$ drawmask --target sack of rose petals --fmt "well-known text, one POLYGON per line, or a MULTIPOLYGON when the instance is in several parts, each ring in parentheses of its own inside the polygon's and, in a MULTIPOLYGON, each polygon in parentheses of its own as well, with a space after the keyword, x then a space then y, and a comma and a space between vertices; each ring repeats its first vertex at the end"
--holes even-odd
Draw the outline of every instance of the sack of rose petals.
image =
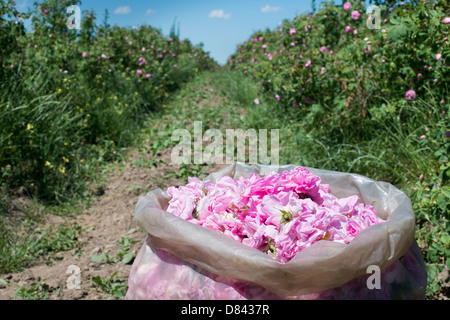
POLYGON ((127 299, 201 300, 276 299, 425 299, 426 272, 420 251, 414 238, 414 216, 409 198, 402 192, 388 183, 375 181, 359 175, 295 166, 248 165, 236 163, 210 175, 203 181, 191 177, 187 186, 171 187, 166 191, 157 189, 140 198, 135 210, 135 220, 148 234, 133 264, 128 283, 127 299))

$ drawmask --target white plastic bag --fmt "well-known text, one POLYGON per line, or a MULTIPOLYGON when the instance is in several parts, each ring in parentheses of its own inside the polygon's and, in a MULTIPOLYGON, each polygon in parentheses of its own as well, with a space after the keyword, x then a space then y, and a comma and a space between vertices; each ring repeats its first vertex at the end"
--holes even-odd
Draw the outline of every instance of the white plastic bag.
MULTIPOLYGON (((320 176, 323 184, 330 184, 330 192, 340 198, 357 194, 362 202, 373 205, 377 214, 387 222, 366 228, 348 244, 325 241, 319 241, 298 253, 293 259, 284 264, 277 262, 266 254, 238 242, 222 234, 188 222, 164 211, 168 205, 168 196, 164 191, 157 189, 140 198, 135 211, 135 221, 149 233, 130 272, 127 299, 342 299, 423 299, 425 295, 426 278, 425 266, 414 238, 415 219, 409 198, 401 191, 388 183, 374 181, 366 177, 354 174, 307 168, 312 174, 320 176), (379 276, 380 290, 369 285, 371 265, 382 270, 379 276)), ((273 171, 280 173, 287 170, 293 170, 296 166, 247 165, 236 163, 208 176, 205 180, 214 181, 225 174, 235 179, 255 173, 263 175, 273 171)))

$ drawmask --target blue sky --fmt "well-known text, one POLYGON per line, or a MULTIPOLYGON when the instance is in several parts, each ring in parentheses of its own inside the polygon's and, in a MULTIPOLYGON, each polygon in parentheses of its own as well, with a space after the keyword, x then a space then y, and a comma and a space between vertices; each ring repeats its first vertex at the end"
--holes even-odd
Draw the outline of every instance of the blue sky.
MULTIPOLYGON (((203 43, 205 50, 209 52, 214 59, 223 65, 229 56, 235 52, 237 45, 247 40, 253 32, 267 28, 273 29, 285 19, 291 19, 295 16, 311 10, 311 0, 279 0, 275 1, 265 0, 165 0, 83 0, 81 6, 81 11, 88 9, 94 10, 97 15, 97 23, 103 21, 105 8, 108 9, 110 17, 109 21, 111 25, 128 26, 137 26, 145 24, 161 29, 165 36, 169 33, 175 18, 180 28, 180 36, 191 40, 193 44, 203 43)), ((32 0, 16 0, 19 7, 26 8, 32 4, 32 0)))
POLYGON ((89 6, 103 17, 105 6, 109 10, 111 24, 126 25, 139 25, 144 23, 162 30, 164 34, 168 34, 176 17, 177 27, 179 23, 181 37, 190 39, 193 44, 203 43, 205 50, 210 52, 211 56, 220 63, 224 64, 226 60, 235 50, 238 44, 244 42, 255 31, 268 27, 273 29, 285 18, 291 18, 296 14, 304 13, 311 9, 311 0, 280 0, 276 1, 256 0, 230 0, 226 1, 220 0, 169 0, 151 1, 133 0, 128 1, 120 0, 85 0, 82 6, 89 6))
POLYGON ((134 25, 147 24, 162 30, 164 34, 168 34, 176 17, 177 27, 179 23, 181 37, 190 39, 193 44, 203 43, 205 50, 210 52, 211 56, 220 63, 224 64, 226 60, 235 50, 238 44, 248 39, 253 32, 268 27, 273 29, 285 18, 293 18, 296 13, 301 14, 311 9, 311 0, 280 0, 276 1, 258 0, 181 0, 131 0, 127 1, 121 0, 86 0, 81 4, 95 10, 98 14, 99 18, 104 16, 104 7, 108 8, 111 24, 126 25, 134 25))

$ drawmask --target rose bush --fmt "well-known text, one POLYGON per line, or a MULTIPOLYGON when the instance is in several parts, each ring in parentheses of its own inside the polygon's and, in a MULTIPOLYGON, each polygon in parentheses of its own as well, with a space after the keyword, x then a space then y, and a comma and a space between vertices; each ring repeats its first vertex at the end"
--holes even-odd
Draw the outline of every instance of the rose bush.
POLYGON ((29 194, 51 202, 71 198, 84 192, 83 182, 95 165, 95 159, 110 160, 119 157, 119 149, 134 139, 147 112, 162 107, 168 95, 201 71, 213 68, 216 64, 199 46, 195 46, 172 31, 169 37, 163 36, 160 30, 145 25, 134 28, 110 26, 106 17, 102 23, 97 23, 95 13, 86 10, 82 12, 81 30, 70 30, 65 23, 69 15, 65 9, 71 5, 79 5, 82 9, 81 1, 61 1, 51 0, 35 4, 30 12, 22 13, 17 10, 14 1, 0 0, 0 55, 2 66, 0 70, 0 183, 13 191, 21 187, 29 194), (29 18, 31 23, 27 31, 24 18, 29 18))
POLYGON ((341 5, 323 2, 318 10, 287 20, 272 30, 258 31, 238 47, 227 63, 228 68, 255 80, 266 95, 259 94, 260 103, 271 116, 280 118, 282 123, 288 123, 284 137, 285 158, 290 162, 342 171, 350 171, 388 181, 398 186, 411 196, 417 217, 418 238, 429 269, 429 294, 434 294, 449 278, 437 281, 437 275, 450 267, 449 217, 450 203, 449 183, 450 174, 448 158, 450 147, 448 114, 450 105, 448 80, 450 76, 449 13, 449 0, 404 2, 393 1, 370 1, 380 8, 380 28, 369 29, 367 22, 366 3, 346 1, 341 5))

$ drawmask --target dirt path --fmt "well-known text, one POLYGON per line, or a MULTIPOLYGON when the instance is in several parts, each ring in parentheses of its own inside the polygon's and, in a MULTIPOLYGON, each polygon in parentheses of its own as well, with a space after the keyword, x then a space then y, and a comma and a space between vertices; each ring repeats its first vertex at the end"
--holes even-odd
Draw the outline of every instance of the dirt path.
MULTIPOLYGON (((37 284, 44 284, 44 287, 35 287, 36 291, 47 293, 49 299, 70 300, 99 300, 117 298, 114 294, 114 287, 120 292, 126 292, 127 281, 132 264, 125 264, 118 257, 123 246, 118 242, 125 239, 130 243, 127 252, 138 252, 146 235, 133 221, 134 209, 139 197, 143 195, 150 190, 157 188, 165 189, 171 185, 180 185, 185 183, 180 177, 173 173, 179 172, 180 166, 171 164, 171 148, 166 149, 156 154, 141 152, 137 146, 129 152, 125 161, 114 167, 104 184, 106 186, 101 195, 93 200, 89 208, 77 216, 66 218, 54 215, 49 215, 46 222, 46 226, 64 224, 74 225, 78 224, 83 230, 78 239, 79 244, 78 248, 57 253, 51 263, 47 264, 48 258, 32 262, 29 268, 19 273, 1 275, 4 281, 0 285, 0 300, 14 299, 19 288, 31 288, 37 284), (99 286, 93 279, 101 279, 104 286, 99 286), (150 158, 152 165, 148 165, 150 158)), ((218 100, 217 95, 213 94, 208 97, 215 97, 212 101, 198 100, 198 104, 203 108, 219 107, 224 101, 218 100)), ((205 174, 218 170, 225 165, 212 165, 204 169, 205 174)), ((147 141, 149 146, 152 141, 147 141)))

